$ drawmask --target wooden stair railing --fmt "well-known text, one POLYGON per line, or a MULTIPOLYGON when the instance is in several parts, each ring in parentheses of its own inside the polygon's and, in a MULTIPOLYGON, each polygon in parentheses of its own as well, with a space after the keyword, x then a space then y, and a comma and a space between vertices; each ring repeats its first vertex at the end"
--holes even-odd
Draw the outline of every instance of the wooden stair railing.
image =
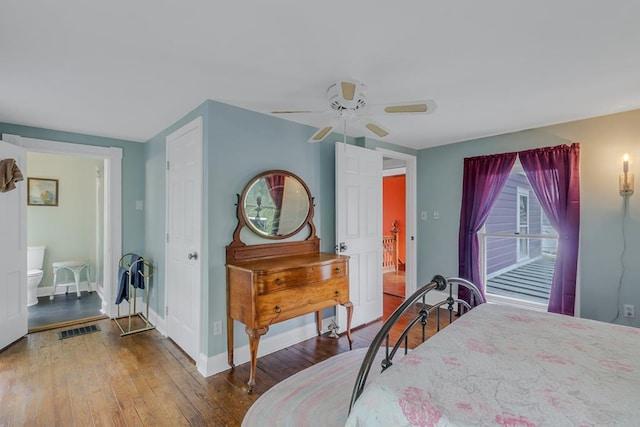
POLYGON ((397 272, 399 263, 398 256, 398 234, 397 221, 394 220, 392 229, 390 235, 384 236, 382 240, 383 250, 383 273, 390 272, 397 272))

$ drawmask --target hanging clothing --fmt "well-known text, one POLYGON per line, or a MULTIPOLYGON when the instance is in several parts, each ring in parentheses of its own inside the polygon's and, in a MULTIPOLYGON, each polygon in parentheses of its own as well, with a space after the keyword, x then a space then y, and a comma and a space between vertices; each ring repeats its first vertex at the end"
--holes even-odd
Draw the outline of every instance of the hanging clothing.
POLYGON ((144 278, 143 273, 144 275, 144 263, 139 255, 134 254, 131 259, 131 283, 134 288, 144 289, 145 287, 144 278))
POLYGON ((116 297, 116 304, 120 304, 124 300, 129 301, 129 270, 124 267, 119 267, 118 276, 118 280, 119 286, 118 291, 116 297))
POLYGON ((8 158, 0 161, 0 192, 4 193, 12 190, 16 188, 15 184, 16 182, 24 180, 24 178, 15 160, 15 159, 8 158))

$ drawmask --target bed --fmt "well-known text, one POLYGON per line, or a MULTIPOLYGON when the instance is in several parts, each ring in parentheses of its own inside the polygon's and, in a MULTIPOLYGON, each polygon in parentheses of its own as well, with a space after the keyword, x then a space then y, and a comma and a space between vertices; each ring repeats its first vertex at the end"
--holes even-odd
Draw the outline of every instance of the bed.
MULTIPOLYGON (((397 357, 389 368, 367 383, 366 378, 373 362, 365 356, 352 397, 347 426, 463 426, 492 425, 515 426, 610 426, 640 425, 640 329, 494 304, 481 304, 402 357, 397 357)), ((372 345, 379 346, 381 339, 377 336, 372 345)))

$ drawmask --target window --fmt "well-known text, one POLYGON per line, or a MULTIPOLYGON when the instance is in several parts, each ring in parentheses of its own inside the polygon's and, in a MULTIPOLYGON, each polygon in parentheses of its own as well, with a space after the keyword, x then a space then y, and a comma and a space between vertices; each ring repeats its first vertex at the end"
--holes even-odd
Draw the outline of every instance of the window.
MULTIPOLYGON (((490 268, 497 268, 488 261, 490 254, 490 237, 498 237, 500 241, 511 240, 516 249, 518 239, 528 239, 529 258, 527 264, 534 262, 538 258, 543 258, 541 239, 559 239, 543 233, 539 225, 535 231, 533 222, 542 223, 542 215, 536 214, 533 208, 538 199, 531 197, 527 200, 529 235, 516 234, 516 225, 512 224, 509 231, 494 231, 487 227, 489 216, 503 217, 502 213, 493 211, 508 179, 513 175, 515 160, 521 161, 520 171, 526 171, 525 176, 533 181, 530 194, 540 195, 547 211, 554 215, 549 219, 563 232, 562 245, 556 246, 553 265, 562 271, 562 275, 552 276, 551 285, 554 291, 544 295, 550 312, 573 315, 576 301, 577 267, 580 215, 579 165, 580 149, 579 143, 538 148, 529 150, 465 158, 464 162, 459 234, 458 265, 459 276, 476 283, 483 293, 490 268), (534 256, 534 250, 540 252, 540 256, 534 256)), ((515 248, 505 255, 519 254, 515 248)), ((517 203, 510 203, 507 209, 512 209, 517 203)), ((461 292, 461 298, 467 299, 468 295, 461 292)), ((516 214, 511 212, 510 219, 517 218, 516 214)), ((507 264, 507 268, 516 269, 513 265, 507 264)))
POLYGON ((520 303, 542 309, 547 307, 551 287, 557 244, 557 236, 546 217, 520 165, 517 161, 485 224, 483 230, 479 235, 481 258, 481 272, 488 299, 520 303))

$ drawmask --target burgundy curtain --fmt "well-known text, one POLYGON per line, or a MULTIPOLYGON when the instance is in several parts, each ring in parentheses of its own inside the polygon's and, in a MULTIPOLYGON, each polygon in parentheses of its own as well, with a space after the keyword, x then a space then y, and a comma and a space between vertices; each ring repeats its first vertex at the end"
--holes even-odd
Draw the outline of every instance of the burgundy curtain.
POLYGON ((278 235, 280 215, 283 200, 284 188, 286 176, 281 174, 272 174, 264 177, 268 189, 275 206, 275 211, 272 226, 272 234, 278 235))
POLYGON ((528 179, 550 223, 557 232, 559 236, 556 260, 549 302, 548 311, 574 316, 574 310, 579 237, 580 205, 579 174, 579 143, 575 143, 570 146, 563 145, 519 152, 520 161, 528 179))
MULTIPOLYGON (((477 234, 484 224, 494 204, 501 192, 508 178, 516 159, 517 153, 506 153, 496 155, 464 158, 462 202, 460 218, 459 241, 459 276, 468 280, 477 286, 484 296, 484 285, 480 274, 479 257, 479 246, 477 234)), ((461 292, 458 297, 468 300, 468 293, 461 292)))

